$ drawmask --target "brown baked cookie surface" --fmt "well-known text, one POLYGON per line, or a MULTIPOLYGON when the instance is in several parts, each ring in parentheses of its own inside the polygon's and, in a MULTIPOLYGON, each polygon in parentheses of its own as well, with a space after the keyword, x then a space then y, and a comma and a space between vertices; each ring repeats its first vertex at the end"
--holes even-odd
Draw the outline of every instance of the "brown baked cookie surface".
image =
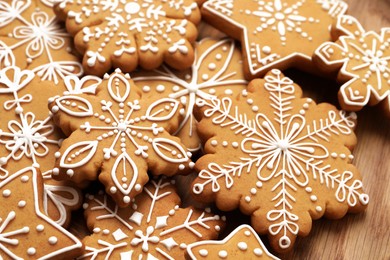
POLYGON ((301 88, 278 70, 272 70, 262 79, 253 80, 237 98, 224 98, 198 102, 200 121, 198 129, 199 135, 205 143, 205 154, 196 163, 196 169, 200 172, 193 184, 193 192, 196 199, 205 202, 215 201, 218 208, 226 211, 238 208, 244 213, 251 216, 251 225, 259 234, 268 234, 272 247, 279 252, 291 250, 297 236, 306 236, 310 232, 312 220, 325 216, 331 218, 341 218, 348 212, 359 212, 365 209, 368 202, 368 195, 363 192, 360 174, 352 163, 351 151, 357 141, 353 130, 356 124, 356 114, 338 110, 328 103, 316 104, 311 98, 303 98, 301 88))
POLYGON ((118 68, 125 72, 133 71, 139 65, 146 69, 154 69, 160 66, 163 62, 177 69, 182 69, 190 67, 194 59, 194 54, 192 44, 198 35, 196 26, 200 21, 200 12, 196 1, 191 0, 171 1, 160 0, 156 1, 143 0, 107 1, 95 1, 84 0, 80 1, 65 1, 57 4, 54 9, 58 16, 66 22, 66 27, 69 33, 74 36, 75 47, 84 55, 83 66, 87 74, 102 75, 113 67, 118 68))

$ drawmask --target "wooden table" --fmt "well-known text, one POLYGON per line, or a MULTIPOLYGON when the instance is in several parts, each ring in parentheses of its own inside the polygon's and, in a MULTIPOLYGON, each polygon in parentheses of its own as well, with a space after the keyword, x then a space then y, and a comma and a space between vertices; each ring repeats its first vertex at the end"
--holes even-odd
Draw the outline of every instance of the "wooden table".
MULTIPOLYGON (((343 219, 335 221, 324 219, 314 221, 311 233, 306 238, 298 238, 294 249, 287 255, 277 255, 283 259, 374 259, 390 259, 390 119, 385 117, 383 112, 378 107, 372 107, 358 113, 358 125, 356 130, 358 138, 358 143, 354 151, 355 164, 361 172, 366 191, 370 197, 370 203, 365 213, 354 215, 347 215, 343 219)), ((390 26, 390 0, 347 0, 350 6, 349 13, 360 20, 365 29, 379 31, 380 27, 390 26)), ((285 73, 305 89, 305 95, 312 97, 318 102, 329 102, 337 105, 337 96, 338 86, 335 82, 323 80, 291 69, 285 73)), ((70 230, 81 237, 88 233, 82 220, 82 215, 80 211, 75 213, 73 222, 70 230)), ((249 222, 249 218, 243 216, 238 212, 227 213, 229 219, 234 218, 234 223, 229 226, 226 233, 234 229, 236 225, 249 222)), ((210 36, 223 36, 209 25, 201 24, 201 37, 210 36)), ((182 183, 181 187, 189 187, 192 177, 179 179, 182 183)), ((182 196, 186 205, 190 204, 191 196, 182 192, 182 196)), ((265 236, 263 240, 267 244, 265 236)))

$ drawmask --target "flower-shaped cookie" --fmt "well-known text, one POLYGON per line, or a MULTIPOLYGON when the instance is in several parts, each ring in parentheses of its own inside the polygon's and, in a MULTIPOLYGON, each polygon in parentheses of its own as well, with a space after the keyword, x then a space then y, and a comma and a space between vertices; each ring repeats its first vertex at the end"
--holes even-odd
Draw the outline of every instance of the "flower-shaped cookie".
POLYGON ((52 170, 54 166, 55 159, 55 155, 64 137, 61 131, 53 123, 51 114, 47 108, 47 102, 50 97, 59 94, 65 90, 57 86, 53 86, 54 83, 48 81, 40 82, 40 78, 35 75, 31 70, 21 70, 17 67, 11 66, 0 70, 0 112, 1 116, 0 125, 0 180, 8 177, 11 173, 16 172, 26 167, 32 166, 40 169, 44 178, 43 209, 42 211, 62 226, 68 224, 71 210, 81 206, 81 201, 79 191, 67 183, 52 180, 52 170), (41 88, 46 89, 43 92, 41 88))
POLYGON ((82 1, 64 1, 58 4, 54 9, 61 19, 66 19, 67 30, 75 37, 75 46, 84 55, 83 64, 85 71, 89 74, 102 75, 112 67, 116 67, 126 72, 132 71, 139 65, 146 69, 154 69, 161 65, 163 61, 174 68, 181 69, 190 67, 194 57, 193 49, 191 43, 196 40, 197 32, 196 25, 200 20, 200 11, 195 0, 161 0, 153 1, 145 0, 99 1, 80 0, 82 1))
POLYGON ((298 67, 305 70, 311 70, 311 57, 316 48, 321 44, 331 39, 329 28, 338 15, 345 13, 347 6, 342 0, 326 0, 224 0, 209 0, 202 6, 202 13, 205 20, 225 33, 234 38, 241 41, 244 59, 244 68, 247 79, 263 75, 272 68, 284 69, 290 67, 298 67))
POLYGON ((205 141, 205 154, 195 163, 199 174, 194 183, 193 190, 196 198, 205 201, 215 201, 220 210, 230 210, 239 207, 242 212, 252 216, 252 225, 258 233, 269 234, 271 244, 276 251, 285 251, 291 249, 296 237, 307 235, 311 229, 312 219, 318 219, 324 215, 334 218, 340 218, 349 211, 354 212, 362 211, 368 202, 368 195, 363 194, 359 171, 350 163, 353 157, 350 151, 356 143, 356 138, 353 132, 357 115, 339 111, 330 104, 317 104, 309 98, 303 98, 301 89, 278 70, 272 70, 262 79, 253 80, 245 91, 234 99, 228 97, 197 102, 203 115, 198 128, 200 137, 205 141))
POLYGON ((11 175, 0 182, 0 259, 59 259, 76 257, 80 253, 82 246, 81 242, 75 237, 45 215, 41 213, 40 206, 43 200, 42 195, 43 190, 41 174, 34 167, 27 167, 11 175))
POLYGON ((172 181, 161 178, 157 180, 151 180, 144 188, 144 192, 137 196, 132 207, 119 209, 117 205, 104 194, 86 196, 85 213, 87 223, 93 234, 82 241, 86 246, 84 255, 80 259, 162 259, 184 259, 184 255, 187 245, 194 242, 207 239, 215 239, 222 230, 224 223, 224 217, 211 214, 209 210, 202 211, 192 208, 180 208, 181 201, 177 194, 172 181))
POLYGON ((235 46, 234 41, 230 39, 215 40, 209 39, 204 39, 196 44, 195 53, 195 60, 190 69, 185 71, 175 71, 165 66, 152 72, 146 72, 134 73, 133 78, 136 83, 141 87, 145 95, 158 99, 163 96, 172 98, 181 102, 185 107, 185 116, 176 134, 192 153, 200 149, 200 141, 196 132, 196 121, 193 115, 194 107, 198 98, 209 99, 214 98, 218 95, 236 95, 248 84, 243 76, 242 63, 242 57, 239 50, 235 46))
POLYGON ((258 235, 250 225, 240 225, 224 239, 221 241, 211 240, 195 242, 187 247, 187 252, 190 258, 194 260, 199 259, 230 259, 234 258, 241 259, 252 259, 275 260, 280 259, 269 253, 258 235))
POLYGON ((23 69, 28 69, 32 70, 43 80, 48 80, 52 81, 56 84, 60 83, 62 78, 67 75, 76 75, 80 76, 83 72, 83 68, 77 57, 72 52, 73 44, 70 36, 61 25, 53 13, 51 1, 43 0, 32 1, 30 0, 12 0, 10 1, 0 1, 0 68, 4 68, 15 65, 23 69))
POLYGON ((359 22, 353 17, 345 15, 339 17, 336 25, 332 29, 335 40, 339 37, 336 42, 327 42, 321 45, 315 52, 313 59, 322 71, 333 74, 337 72, 337 79, 342 85, 339 92, 339 101, 343 109, 357 111, 368 105, 375 105, 383 101, 386 112, 390 114, 390 28, 382 28, 380 35, 373 31, 365 31, 359 22))
POLYGON ((106 74, 103 81, 96 88, 96 95, 92 94, 66 95, 50 100, 49 106, 54 115, 54 120, 69 137, 63 142, 57 155, 56 168, 54 173, 59 180, 70 180, 80 184, 86 180, 96 180, 99 174, 99 180, 106 186, 106 190, 120 206, 126 206, 130 204, 133 197, 142 191, 142 187, 149 180, 147 170, 156 175, 162 174, 171 176, 177 173, 187 173, 194 163, 190 159, 191 155, 181 143, 179 138, 169 135, 177 130, 183 113, 180 103, 174 99, 164 98, 157 100, 152 100, 141 96, 141 91, 133 82, 128 74, 124 74, 118 69, 111 75, 106 74))

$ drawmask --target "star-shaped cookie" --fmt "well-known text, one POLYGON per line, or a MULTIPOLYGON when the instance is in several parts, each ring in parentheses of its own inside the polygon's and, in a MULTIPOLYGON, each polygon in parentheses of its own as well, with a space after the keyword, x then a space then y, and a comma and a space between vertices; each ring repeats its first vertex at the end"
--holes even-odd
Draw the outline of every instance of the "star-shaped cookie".
POLYGON ((241 42, 244 59, 244 68, 247 79, 262 76, 272 68, 283 69, 294 67, 309 71, 311 70, 311 58, 315 49, 324 42, 331 40, 329 28, 338 15, 344 14, 348 6, 342 1, 328 0, 233 0, 209 0, 202 6, 202 13, 205 20, 225 33, 241 42))
POLYGON ((75 237, 41 212, 43 187, 41 174, 34 167, 27 167, 11 175, 0 182, 0 259, 55 259, 70 258, 78 256, 82 248, 81 242, 75 237))

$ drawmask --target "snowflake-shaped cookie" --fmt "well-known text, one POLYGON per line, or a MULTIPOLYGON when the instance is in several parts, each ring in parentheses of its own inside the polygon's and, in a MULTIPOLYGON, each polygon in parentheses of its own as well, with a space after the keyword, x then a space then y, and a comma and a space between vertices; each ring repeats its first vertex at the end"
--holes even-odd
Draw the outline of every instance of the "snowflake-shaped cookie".
POLYGON ((335 35, 343 35, 335 42, 327 42, 323 44, 316 50, 313 58, 322 70, 329 73, 338 73, 337 77, 338 81, 342 83, 339 93, 339 100, 341 105, 344 109, 356 111, 361 109, 367 105, 375 105, 383 101, 385 105, 386 112, 390 113, 390 28, 382 28, 380 35, 373 31, 365 31, 359 22, 353 17, 345 15, 339 17, 337 23, 332 29, 335 35))
POLYGON ((69 259, 76 256, 80 253, 82 246, 81 242, 75 237, 45 215, 41 213, 40 208, 42 201, 42 178, 40 173, 34 167, 28 167, 11 175, 0 182, 0 251, 0 259, 62 259, 65 257, 69 259))
POLYGON ((247 83, 244 78, 242 67, 242 57, 233 40, 229 39, 216 40, 208 39, 204 39, 196 44, 195 53, 195 60, 190 69, 186 71, 174 71, 165 66, 153 72, 145 72, 135 73, 133 77, 134 81, 141 87, 145 95, 153 97, 157 99, 163 96, 172 98, 181 102, 185 108, 185 117, 181 122, 179 128, 176 133, 181 139, 188 149, 193 152, 200 149, 200 141, 196 132, 196 121, 193 114, 194 107, 197 99, 201 98, 206 99, 210 99, 222 94, 230 96, 238 93, 245 87, 247 83))
MULTIPOLYGON (((44 178, 44 188, 43 211, 59 224, 66 225, 69 220, 70 211, 81 206, 79 191, 67 183, 52 180, 52 170, 54 166, 55 158, 55 153, 59 148, 64 136, 60 130, 53 123, 51 114, 47 108, 47 101, 51 96, 59 94, 62 90, 58 87, 53 87, 54 83, 46 81, 42 82, 31 70, 22 70, 17 67, 12 66, 0 70, 0 112, 1 116, 0 125, 0 180, 8 177, 10 173, 15 172, 26 167, 32 166, 40 169, 44 178)), ((93 79, 90 75, 82 80, 84 81, 93 79)), ((67 82, 67 91, 69 92, 71 82, 67 82)), ((71 76, 73 77, 79 81, 76 76, 71 76)))
POLYGON ((329 28, 338 15, 345 13, 347 6, 343 1, 332 0, 224 0, 210 0, 203 5, 202 10, 205 20, 225 33, 241 41, 243 50, 244 61, 244 68, 247 78, 252 78, 263 75, 272 68, 284 69, 290 67, 298 67, 305 70, 311 70, 311 57, 315 49, 321 44, 331 39, 329 28))
POLYGON ((221 241, 213 240, 208 240, 196 242, 187 247, 187 252, 189 257, 194 260, 199 259, 230 259, 234 258, 241 259, 253 259, 274 260, 278 260, 280 259, 270 254, 258 235, 250 225, 240 225, 225 238, 221 241))
POLYGON ((58 85, 66 75, 76 75, 80 76, 84 71, 78 59, 72 52, 72 42, 70 36, 61 25, 51 9, 52 5, 51 1, 43 0, 32 1, 30 0, 13 0, 11 1, 0 1, 0 68, 5 68, 9 66, 15 65, 21 68, 33 70, 42 80, 49 80, 58 85))
POLYGON ((83 64, 85 71, 89 74, 102 75, 112 67, 117 67, 128 73, 133 70, 139 65, 146 69, 154 69, 161 65, 163 61, 174 68, 181 69, 188 68, 193 61, 194 56, 191 44, 196 38, 197 30, 195 26, 200 20, 200 13, 197 3, 193 0, 132 0, 108 1, 70 0, 58 4, 55 9, 60 18, 66 19, 67 29, 75 38, 75 46, 84 55, 83 64))
POLYGON ((88 226, 94 234, 82 240, 86 246, 84 255, 79 259, 104 259, 184 259, 184 253, 188 244, 205 239, 215 239, 224 225, 224 217, 211 214, 209 210, 202 211, 192 208, 180 208, 180 199, 177 194, 172 181, 161 178, 157 180, 152 180, 144 187, 144 191, 137 196, 131 208, 120 208, 102 192, 98 196, 86 195, 87 200, 84 206, 88 226))
POLYGON ((70 180, 80 184, 86 180, 96 180, 99 174, 99 179, 106 186, 106 190, 120 206, 127 206, 135 195, 141 192, 143 186, 148 180, 147 170, 156 175, 162 174, 171 176, 177 173, 185 173, 192 168, 194 163, 190 159, 191 155, 181 143, 179 138, 171 136, 170 132, 175 132, 184 113, 179 102, 169 98, 163 98, 156 101, 141 96, 141 91, 133 82, 128 74, 123 74, 118 68, 114 73, 105 75, 103 82, 96 87, 96 94, 77 94, 66 95, 50 100, 49 106, 54 115, 54 119, 68 137, 62 144, 57 156, 56 168, 53 173, 61 180, 70 180))
POLYGON ((281 251, 291 249, 297 235, 302 236, 307 235, 311 228, 312 219, 317 219, 324 215, 336 218, 344 216, 347 211, 357 212, 363 210, 368 202, 368 195, 363 193, 360 175, 355 167, 350 163, 353 157, 350 151, 357 141, 353 131, 356 115, 337 110, 329 104, 317 104, 309 98, 301 98, 302 93, 300 88, 278 70, 271 70, 264 79, 253 80, 245 91, 235 99, 226 98, 197 102, 204 115, 199 124, 198 131, 205 140, 205 155, 196 162, 196 169, 200 171, 192 190, 201 201, 216 201, 217 206, 223 210, 231 210, 237 207, 244 213, 252 216, 252 226, 261 234, 268 233, 274 250, 281 251))

